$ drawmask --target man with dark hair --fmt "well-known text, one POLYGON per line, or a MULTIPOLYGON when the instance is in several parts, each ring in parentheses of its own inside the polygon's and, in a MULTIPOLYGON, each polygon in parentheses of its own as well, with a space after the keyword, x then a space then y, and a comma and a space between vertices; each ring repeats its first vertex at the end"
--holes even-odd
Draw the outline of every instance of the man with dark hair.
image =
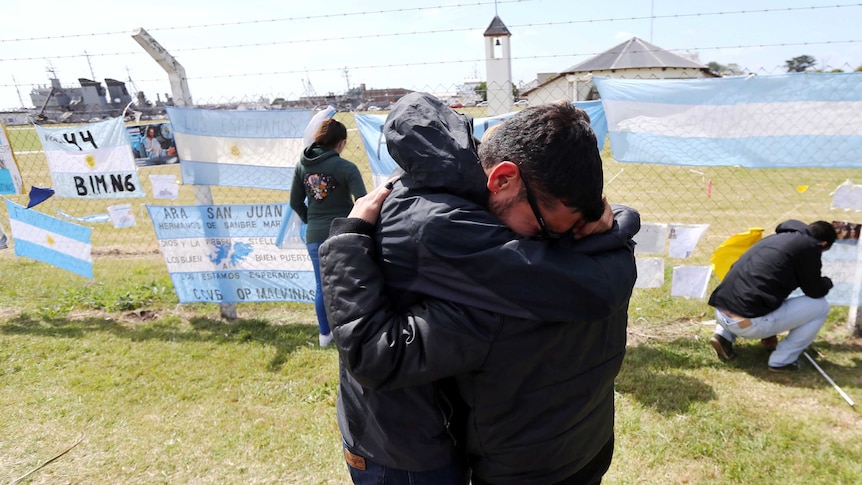
POLYGON ((507 119, 481 147, 482 165, 477 158, 470 121, 431 96, 414 92, 397 102, 384 127, 389 151, 405 172, 391 187, 380 187, 358 202, 348 218, 336 220, 321 250, 324 295, 341 361, 338 416, 351 476, 355 483, 467 483, 466 457, 475 483, 519 483, 523 484, 598 483, 610 464, 613 451, 614 382, 625 352, 628 303, 636 277, 632 237, 639 228, 639 216, 631 209, 617 206, 612 230, 579 238, 596 230, 591 221, 603 220, 601 158, 586 114, 570 105, 531 107, 507 119), (549 180, 537 174, 558 174, 549 180))
POLYGON ((774 234, 760 241, 746 251, 730 269, 725 278, 710 296, 709 303, 715 310, 717 324, 710 342, 721 360, 728 361, 737 356, 732 344, 736 337, 760 339, 767 345, 780 333, 789 331, 788 335, 775 347, 769 358, 769 370, 777 372, 794 371, 798 369, 798 356, 812 343, 827 317, 829 305, 825 298, 833 285, 829 278, 821 275, 821 254, 831 248, 837 237, 834 227, 826 221, 817 221, 807 225, 797 220, 788 220, 778 225, 774 234), (787 298, 797 288, 801 289, 805 296, 787 298))

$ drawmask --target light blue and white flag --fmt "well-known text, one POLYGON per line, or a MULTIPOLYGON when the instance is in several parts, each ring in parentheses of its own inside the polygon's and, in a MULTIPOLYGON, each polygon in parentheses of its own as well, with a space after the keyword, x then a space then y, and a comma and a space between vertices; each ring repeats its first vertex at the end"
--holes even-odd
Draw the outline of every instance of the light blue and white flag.
POLYGON ((270 203, 249 205, 168 206, 147 206, 168 270, 181 303, 203 302, 226 303, 277 301, 314 302, 316 286, 312 264, 304 243, 279 248, 276 243, 280 227, 290 207, 286 204, 270 203))
MULTIPOLYGON (((387 149, 383 131, 386 115, 378 115, 356 114, 355 118, 358 129, 365 148, 371 169, 374 186, 378 186, 386 182, 397 166, 387 149)), ((601 101, 586 101, 573 103, 578 107, 584 110, 590 116, 591 126, 596 134, 598 146, 601 151, 605 142, 607 131, 607 125, 601 101)), ((488 129, 500 123, 517 113, 517 111, 492 117, 474 119, 473 134, 479 140, 488 129)))
POLYGON ((15 156, 10 143, 8 133, 4 124, 0 123, 0 194, 20 194, 23 190, 22 180, 15 156))
POLYGON ((14 241, 14 251, 16 255, 27 257, 53 265, 88 278, 93 278, 93 268, 91 254, 91 228, 81 226, 46 215, 11 202, 7 198, 6 203, 10 220, 10 231, 14 241))
POLYGON ((247 187, 290 191, 294 168, 303 150, 303 134, 312 117, 311 110, 274 110, 264 111, 214 110, 168 107, 167 112, 172 126, 181 165, 182 180, 183 184, 247 187))
POLYGON ((57 196, 73 198, 121 198, 144 197, 123 119, 118 117, 99 122, 62 128, 46 128, 35 124, 36 131, 42 143, 57 196))
POLYGON ((713 166, 739 166, 753 168, 792 167, 862 167, 862 73, 799 73, 787 75, 677 80, 632 80, 593 78, 604 105, 614 159, 623 162, 713 166))

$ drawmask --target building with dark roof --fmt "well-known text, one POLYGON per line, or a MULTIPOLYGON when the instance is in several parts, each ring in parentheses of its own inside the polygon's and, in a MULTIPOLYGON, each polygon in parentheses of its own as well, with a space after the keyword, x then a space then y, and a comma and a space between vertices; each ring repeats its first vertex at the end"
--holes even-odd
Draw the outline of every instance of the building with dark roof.
POLYGON ((592 77, 606 77, 632 79, 676 79, 716 77, 709 68, 698 60, 696 55, 686 56, 671 52, 636 37, 626 41, 558 73, 548 73, 538 74, 536 80, 522 86, 521 95, 526 97, 534 104, 564 99, 577 101, 598 99, 598 94, 592 82, 592 77))

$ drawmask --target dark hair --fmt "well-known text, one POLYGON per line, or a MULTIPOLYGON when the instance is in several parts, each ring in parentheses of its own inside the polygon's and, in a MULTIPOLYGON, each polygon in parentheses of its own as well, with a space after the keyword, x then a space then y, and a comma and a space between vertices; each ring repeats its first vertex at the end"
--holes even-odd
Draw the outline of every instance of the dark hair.
POLYGON ((327 148, 334 149, 343 140, 347 139, 347 131, 345 126, 338 121, 332 118, 328 118, 322 122, 315 133, 314 142, 319 145, 327 148))
POLYGON ((599 220, 604 210, 604 204, 602 200, 603 182, 602 162, 595 134, 591 128, 588 114, 569 103, 553 103, 526 108, 503 122, 479 147, 479 156, 484 168, 490 168, 503 161, 510 161, 519 165, 522 176, 535 186, 536 195, 546 206, 554 199, 559 199, 567 206, 579 209, 587 221, 599 220))
POLYGON ((823 250, 829 250, 837 238, 837 234, 833 225, 825 221, 820 220, 812 223, 808 225, 808 230, 809 234, 818 240, 827 243, 823 250))

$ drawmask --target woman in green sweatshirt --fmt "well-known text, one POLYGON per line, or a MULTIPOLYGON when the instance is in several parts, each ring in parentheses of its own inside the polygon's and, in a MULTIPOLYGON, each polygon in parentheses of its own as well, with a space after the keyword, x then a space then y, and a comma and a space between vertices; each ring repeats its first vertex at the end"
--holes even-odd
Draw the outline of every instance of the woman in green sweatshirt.
POLYGON ((351 210, 355 199, 364 196, 367 192, 361 175, 356 165, 340 156, 347 142, 347 131, 344 125, 335 119, 330 118, 323 121, 315 133, 314 142, 303 150, 300 161, 296 166, 290 194, 290 206, 307 225, 306 232, 306 245, 313 264, 316 284, 315 305, 319 328, 319 343, 321 347, 329 346, 332 336, 324 308, 319 266, 318 249, 320 245, 328 236, 331 223, 335 218, 347 216, 351 210))

